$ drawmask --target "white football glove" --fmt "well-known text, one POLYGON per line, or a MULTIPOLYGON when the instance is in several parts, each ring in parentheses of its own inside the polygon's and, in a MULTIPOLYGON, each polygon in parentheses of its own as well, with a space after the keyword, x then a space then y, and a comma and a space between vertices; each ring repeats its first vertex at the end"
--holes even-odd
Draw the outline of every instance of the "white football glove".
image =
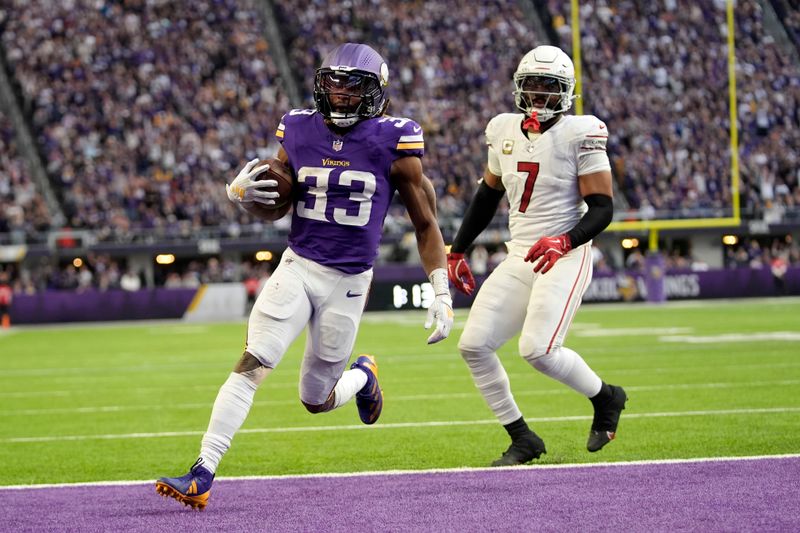
POLYGON ((427 318, 424 327, 428 329, 435 323, 436 325, 434 330, 427 340, 427 344, 434 344, 448 337, 453 325, 454 317, 452 299, 449 294, 441 294, 436 296, 434 300, 428 309, 427 318))
POLYGON ((226 189, 229 200, 235 203, 249 203, 256 202, 266 205, 274 205, 280 194, 276 191, 262 190, 277 187, 278 183, 276 180, 264 180, 256 181, 254 178, 262 172, 268 169, 270 165, 266 164, 256 167, 260 159, 253 159, 246 164, 230 185, 226 184, 226 189))

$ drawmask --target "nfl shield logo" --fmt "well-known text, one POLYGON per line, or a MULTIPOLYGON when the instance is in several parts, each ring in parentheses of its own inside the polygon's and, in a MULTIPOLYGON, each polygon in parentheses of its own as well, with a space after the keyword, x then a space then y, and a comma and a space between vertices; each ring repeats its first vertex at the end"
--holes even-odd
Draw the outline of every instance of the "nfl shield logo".
POLYGON ((339 139, 333 141, 332 147, 334 151, 338 152, 342 150, 343 145, 343 141, 339 139))

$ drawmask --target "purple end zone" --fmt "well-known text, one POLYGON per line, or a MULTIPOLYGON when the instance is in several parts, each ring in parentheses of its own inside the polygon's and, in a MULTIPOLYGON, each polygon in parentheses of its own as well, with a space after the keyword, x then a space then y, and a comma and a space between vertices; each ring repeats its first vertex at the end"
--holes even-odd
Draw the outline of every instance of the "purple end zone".
POLYGON ((557 469, 509 469, 465 472, 251 480, 221 480, 215 483, 208 508, 202 513, 156 495, 153 484, 121 486, 86 486, 0 490, 0 531, 379 531, 548 531, 553 530, 598 531, 656 531, 679 530, 714 531, 800 531, 800 500, 795 489, 800 475, 800 458, 774 458, 756 460, 584 467, 557 469))

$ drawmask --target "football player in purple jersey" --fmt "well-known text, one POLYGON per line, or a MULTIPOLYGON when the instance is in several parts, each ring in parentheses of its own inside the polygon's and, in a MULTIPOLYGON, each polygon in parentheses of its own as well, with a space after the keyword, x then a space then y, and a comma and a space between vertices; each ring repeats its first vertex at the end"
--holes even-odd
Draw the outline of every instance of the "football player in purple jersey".
MULTIPOLYGON (((338 408, 355 396, 360 418, 366 425, 377 422, 384 401, 377 377, 377 363, 372 355, 360 355, 346 371, 366 301, 384 222, 393 194, 398 192, 414 226, 421 260, 436 295, 428 311, 425 327, 436 326, 426 342, 435 344, 448 336, 454 320, 448 285, 445 246, 436 218, 434 188, 421 169, 424 144, 422 128, 410 119, 385 115, 388 104, 386 90, 389 74, 387 64, 375 50, 363 44, 345 43, 328 54, 317 71, 314 84, 315 109, 295 109, 284 115, 275 134, 282 145, 276 157, 293 169, 296 180, 288 248, 257 299, 249 318, 246 350, 217 395, 197 461, 185 476, 160 479, 156 483, 157 492, 199 509, 206 507, 216 469, 249 411, 257 388, 277 365, 292 342, 308 326, 308 333, 299 384, 300 400, 310 413, 322 413, 338 408)), ((274 181, 254 179, 265 167, 253 159, 227 188, 230 200, 246 208, 257 202, 268 205, 275 202, 274 181)))

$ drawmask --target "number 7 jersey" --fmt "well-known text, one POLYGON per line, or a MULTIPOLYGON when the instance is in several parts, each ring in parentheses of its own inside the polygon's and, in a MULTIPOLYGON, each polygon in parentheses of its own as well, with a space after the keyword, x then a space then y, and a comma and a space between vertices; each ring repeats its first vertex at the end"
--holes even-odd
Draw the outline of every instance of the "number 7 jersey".
POLYGON ((510 253, 523 254, 541 237, 560 235, 572 229, 588 209, 578 189, 578 176, 611 169, 606 150, 608 131, 603 122, 591 115, 578 116, 566 115, 533 141, 520 129, 524 115, 507 113, 498 115, 489 122, 486 129, 486 141, 488 145, 488 170, 500 177, 508 195, 509 207, 510 253))
POLYGON ((322 116, 313 109, 295 109, 284 115, 276 133, 287 155, 296 177, 296 190, 293 196, 294 208, 288 246, 301 256, 348 274, 356 274, 370 269, 377 255, 384 221, 396 188, 390 179, 390 171, 394 160, 407 156, 422 157, 424 150, 422 127, 409 119, 393 117, 379 117, 360 121, 340 136, 327 127, 322 116))

